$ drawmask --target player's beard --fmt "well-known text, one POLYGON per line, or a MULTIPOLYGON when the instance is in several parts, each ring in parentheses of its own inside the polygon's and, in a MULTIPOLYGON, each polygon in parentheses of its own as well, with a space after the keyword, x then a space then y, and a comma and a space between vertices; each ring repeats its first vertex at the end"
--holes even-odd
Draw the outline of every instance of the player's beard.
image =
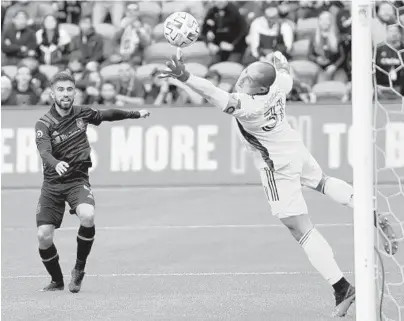
POLYGON ((56 105, 63 110, 68 110, 72 107, 74 100, 75 99, 65 98, 61 98, 63 99, 55 100, 56 105))

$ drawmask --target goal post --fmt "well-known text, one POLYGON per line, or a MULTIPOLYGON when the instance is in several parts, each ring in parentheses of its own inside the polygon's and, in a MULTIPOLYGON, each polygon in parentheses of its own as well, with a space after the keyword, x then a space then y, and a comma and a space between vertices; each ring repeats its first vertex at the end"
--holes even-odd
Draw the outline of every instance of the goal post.
POLYGON ((376 321, 376 293, 375 270, 375 256, 374 247, 375 243, 373 219, 373 107, 372 99, 373 95, 372 70, 372 39, 371 34, 372 2, 368 0, 353 0, 352 5, 352 110, 354 141, 353 174, 353 184, 355 192, 354 203, 354 241, 356 300, 356 321, 376 321))

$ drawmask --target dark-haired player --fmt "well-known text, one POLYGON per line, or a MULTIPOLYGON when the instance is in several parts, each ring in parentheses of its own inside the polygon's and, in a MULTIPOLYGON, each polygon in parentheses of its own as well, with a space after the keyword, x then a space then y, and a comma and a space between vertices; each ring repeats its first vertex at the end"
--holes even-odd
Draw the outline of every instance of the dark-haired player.
POLYGON ((147 110, 133 111, 127 111, 115 109, 101 110, 80 106, 73 106, 75 91, 75 81, 70 74, 62 72, 55 75, 51 82, 51 96, 54 102, 50 109, 35 125, 36 135, 36 144, 43 162, 44 170, 44 180, 36 212, 36 218, 38 230, 39 253, 46 268, 52 279, 50 284, 43 289, 43 291, 64 290, 64 282, 59 260, 59 255, 53 242, 54 232, 61 225, 65 209, 65 201, 69 204, 72 214, 77 214, 80 220, 80 225, 77 237, 77 258, 69 286, 69 290, 74 293, 79 292, 84 275, 85 264, 93 243, 95 234, 94 217, 94 209, 95 203, 89 180, 88 170, 92 165, 90 155, 91 149, 87 138, 86 131, 88 124, 99 125, 104 121, 117 121, 127 119, 147 118, 150 114, 147 110))

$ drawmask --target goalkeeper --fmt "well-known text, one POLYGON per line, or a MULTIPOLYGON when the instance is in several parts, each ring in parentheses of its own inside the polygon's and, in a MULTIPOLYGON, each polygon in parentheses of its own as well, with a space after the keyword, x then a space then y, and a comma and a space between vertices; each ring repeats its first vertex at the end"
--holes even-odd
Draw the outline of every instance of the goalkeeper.
MULTIPOLYGON (((216 87, 208 81, 190 74, 185 67, 179 50, 177 56, 167 63, 168 70, 162 72, 160 76, 177 78, 224 112, 233 116, 239 135, 247 150, 251 152, 261 176, 262 184, 273 214, 281 220, 302 247, 311 263, 332 286, 335 292, 336 306, 334 316, 345 316, 355 297, 355 288, 345 279, 334 258, 333 252, 329 244, 311 222, 302 192, 302 186, 308 187, 327 195, 340 204, 353 208, 353 187, 340 179, 326 176, 317 162, 304 145, 299 133, 290 127, 286 117, 286 96, 292 88, 293 81, 286 58, 279 52, 275 52, 270 58, 271 63, 265 62, 254 62, 243 70, 235 86, 236 93, 228 93, 216 87)), ((390 226, 385 219, 381 226, 388 237, 395 237, 390 226)), ((393 241, 393 246, 385 249, 394 253, 397 249, 397 243, 393 241)))

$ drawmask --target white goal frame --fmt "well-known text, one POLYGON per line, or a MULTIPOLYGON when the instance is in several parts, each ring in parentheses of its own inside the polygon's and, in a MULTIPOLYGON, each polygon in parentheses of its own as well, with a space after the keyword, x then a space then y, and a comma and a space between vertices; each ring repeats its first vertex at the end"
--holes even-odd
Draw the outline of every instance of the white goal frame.
POLYGON ((372 119, 373 113, 372 53, 371 23, 372 15, 372 0, 352 0, 352 107, 354 143, 353 172, 353 183, 355 192, 354 203, 354 229, 356 304, 356 321, 376 321, 376 291, 375 268, 375 244, 373 212, 373 127, 372 119))

